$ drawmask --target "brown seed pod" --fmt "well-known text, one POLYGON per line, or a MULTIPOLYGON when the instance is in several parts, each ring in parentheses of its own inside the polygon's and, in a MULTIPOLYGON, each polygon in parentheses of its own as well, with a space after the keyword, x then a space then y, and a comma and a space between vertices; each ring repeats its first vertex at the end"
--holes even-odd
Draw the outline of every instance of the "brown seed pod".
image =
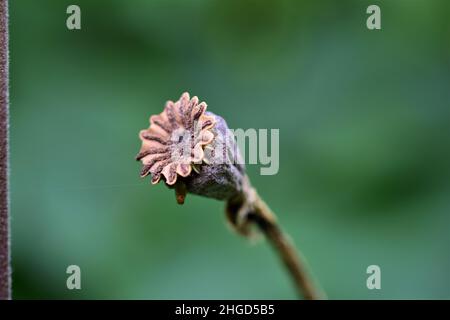
POLYGON ((175 102, 168 101, 164 110, 161 114, 150 117, 150 127, 140 132, 139 136, 142 142, 142 146, 136 159, 142 162, 141 177, 145 177, 151 174, 153 184, 158 183, 162 178, 169 187, 175 187, 177 202, 183 204, 187 192, 221 200, 228 200, 241 192, 245 170, 234 137, 228 128, 226 122, 220 117, 210 112, 206 112, 206 103, 200 102, 197 97, 190 98, 188 93, 183 93, 179 100, 175 102))
POLYGON ((151 174, 153 184, 158 183, 162 178, 168 186, 175 189, 176 199, 179 204, 183 204, 187 193, 191 193, 207 197, 226 201, 226 214, 228 222, 236 231, 245 236, 251 236, 253 227, 259 228, 272 243, 290 272, 299 291, 306 299, 316 299, 320 297, 309 278, 288 237, 282 232, 271 210, 259 196, 245 173, 245 168, 237 144, 224 119, 210 112, 206 112, 206 103, 200 103, 197 97, 190 98, 189 93, 183 93, 177 102, 168 101, 163 112, 150 118, 150 127, 140 132, 139 136, 142 142, 141 150, 135 159, 142 162, 141 177, 145 177, 151 174))

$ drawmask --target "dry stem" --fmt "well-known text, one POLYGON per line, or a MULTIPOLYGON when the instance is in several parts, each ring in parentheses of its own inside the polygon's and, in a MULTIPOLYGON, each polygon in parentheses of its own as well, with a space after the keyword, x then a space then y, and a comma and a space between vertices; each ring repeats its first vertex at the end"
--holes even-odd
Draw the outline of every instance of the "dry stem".
POLYGON ((277 252, 288 270, 294 282, 296 288, 299 294, 308 300, 313 300, 322 299, 318 289, 316 289, 312 280, 309 276, 305 263, 302 261, 293 244, 282 230, 276 221, 272 212, 270 209, 258 195, 253 212, 249 213, 248 219, 254 222, 265 235, 277 252))
POLYGON ((315 286, 308 273, 305 262, 301 259, 294 246, 287 234, 283 232, 276 219, 274 214, 271 210, 251 186, 248 178, 246 177, 242 194, 228 202, 226 211, 228 219, 238 232, 246 236, 250 234, 251 225, 255 225, 261 230, 277 252, 284 263, 291 276, 298 293, 304 298, 310 300, 316 300, 325 298, 315 286))

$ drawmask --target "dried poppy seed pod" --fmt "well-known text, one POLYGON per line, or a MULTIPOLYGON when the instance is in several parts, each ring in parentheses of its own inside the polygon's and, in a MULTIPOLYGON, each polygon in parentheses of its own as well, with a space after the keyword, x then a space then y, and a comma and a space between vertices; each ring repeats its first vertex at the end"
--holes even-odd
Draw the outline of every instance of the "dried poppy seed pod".
POLYGON ((142 161, 141 177, 145 177, 151 174, 153 185, 164 179, 167 186, 175 188, 177 202, 183 204, 187 192, 226 201, 226 210, 227 220, 234 229, 243 235, 248 236, 252 234, 252 227, 256 226, 263 232, 272 243, 291 274, 295 284, 301 294, 308 299, 316 299, 320 297, 310 280, 295 252, 294 248, 282 231, 270 209, 251 186, 248 178, 245 173, 244 165, 234 138, 223 118, 206 111, 206 102, 199 103, 197 96, 190 99, 189 93, 183 93, 179 100, 175 102, 168 101, 163 112, 150 118, 150 127, 140 132, 139 136, 142 142, 141 150, 135 159, 142 161))
POLYGON ((237 196, 242 193, 245 175, 243 162, 233 135, 228 128, 224 119, 210 112, 206 112, 207 105, 195 96, 191 99, 188 93, 183 93, 177 102, 168 101, 163 112, 150 118, 150 127, 140 132, 139 136, 142 142, 141 150, 135 159, 142 161, 141 177, 152 175, 151 183, 156 184, 162 178, 169 187, 175 187, 177 202, 183 204, 186 192, 222 200, 228 200, 237 196))

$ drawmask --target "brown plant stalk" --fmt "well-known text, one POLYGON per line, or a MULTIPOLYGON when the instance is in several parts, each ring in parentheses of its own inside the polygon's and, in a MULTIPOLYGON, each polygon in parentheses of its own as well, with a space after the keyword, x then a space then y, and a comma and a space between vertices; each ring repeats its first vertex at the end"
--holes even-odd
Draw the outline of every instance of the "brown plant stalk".
POLYGON ((249 219, 255 223, 270 241, 282 260, 291 276, 299 295, 308 300, 317 300, 323 298, 314 284, 308 273, 307 269, 304 263, 300 258, 294 246, 287 236, 282 230, 278 224, 264 218, 268 214, 263 210, 271 210, 266 206, 262 207, 256 207, 255 212, 250 215, 249 219))
POLYGON ((296 249, 290 238, 282 229, 273 212, 250 184, 247 176, 244 191, 239 197, 228 201, 226 211, 229 221, 236 226, 238 230, 244 235, 248 235, 252 226, 256 226, 265 236, 269 241, 281 259, 290 275, 297 291, 300 296, 307 300, 312 300, 325 299, 324 294, 315 286, 314 282, 309 274, 306 263, 296 249))

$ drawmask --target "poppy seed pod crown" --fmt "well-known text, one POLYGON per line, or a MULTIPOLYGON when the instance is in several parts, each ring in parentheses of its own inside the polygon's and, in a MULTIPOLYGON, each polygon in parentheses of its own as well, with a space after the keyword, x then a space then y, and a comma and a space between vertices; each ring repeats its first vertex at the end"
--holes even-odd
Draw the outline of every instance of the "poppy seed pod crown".
POLYGON ((156 185, 162 178, 169 187, 175 187, 178 202, 183 203, 186 192, 222 200, 228 200, 242 192, 245 174, 245 169, 235 140, 224 119, 210 112, 206 112, 207 106, 205 102, 199 103, 197 96, 191 97, 186 91, 177 102, 168 101, 163 112, 150 117, 150 127, 140 131, 139 136, 143 144, 135 160, 142 161, 141 177, 145 177, 151 174, 151 182, 156 185))

